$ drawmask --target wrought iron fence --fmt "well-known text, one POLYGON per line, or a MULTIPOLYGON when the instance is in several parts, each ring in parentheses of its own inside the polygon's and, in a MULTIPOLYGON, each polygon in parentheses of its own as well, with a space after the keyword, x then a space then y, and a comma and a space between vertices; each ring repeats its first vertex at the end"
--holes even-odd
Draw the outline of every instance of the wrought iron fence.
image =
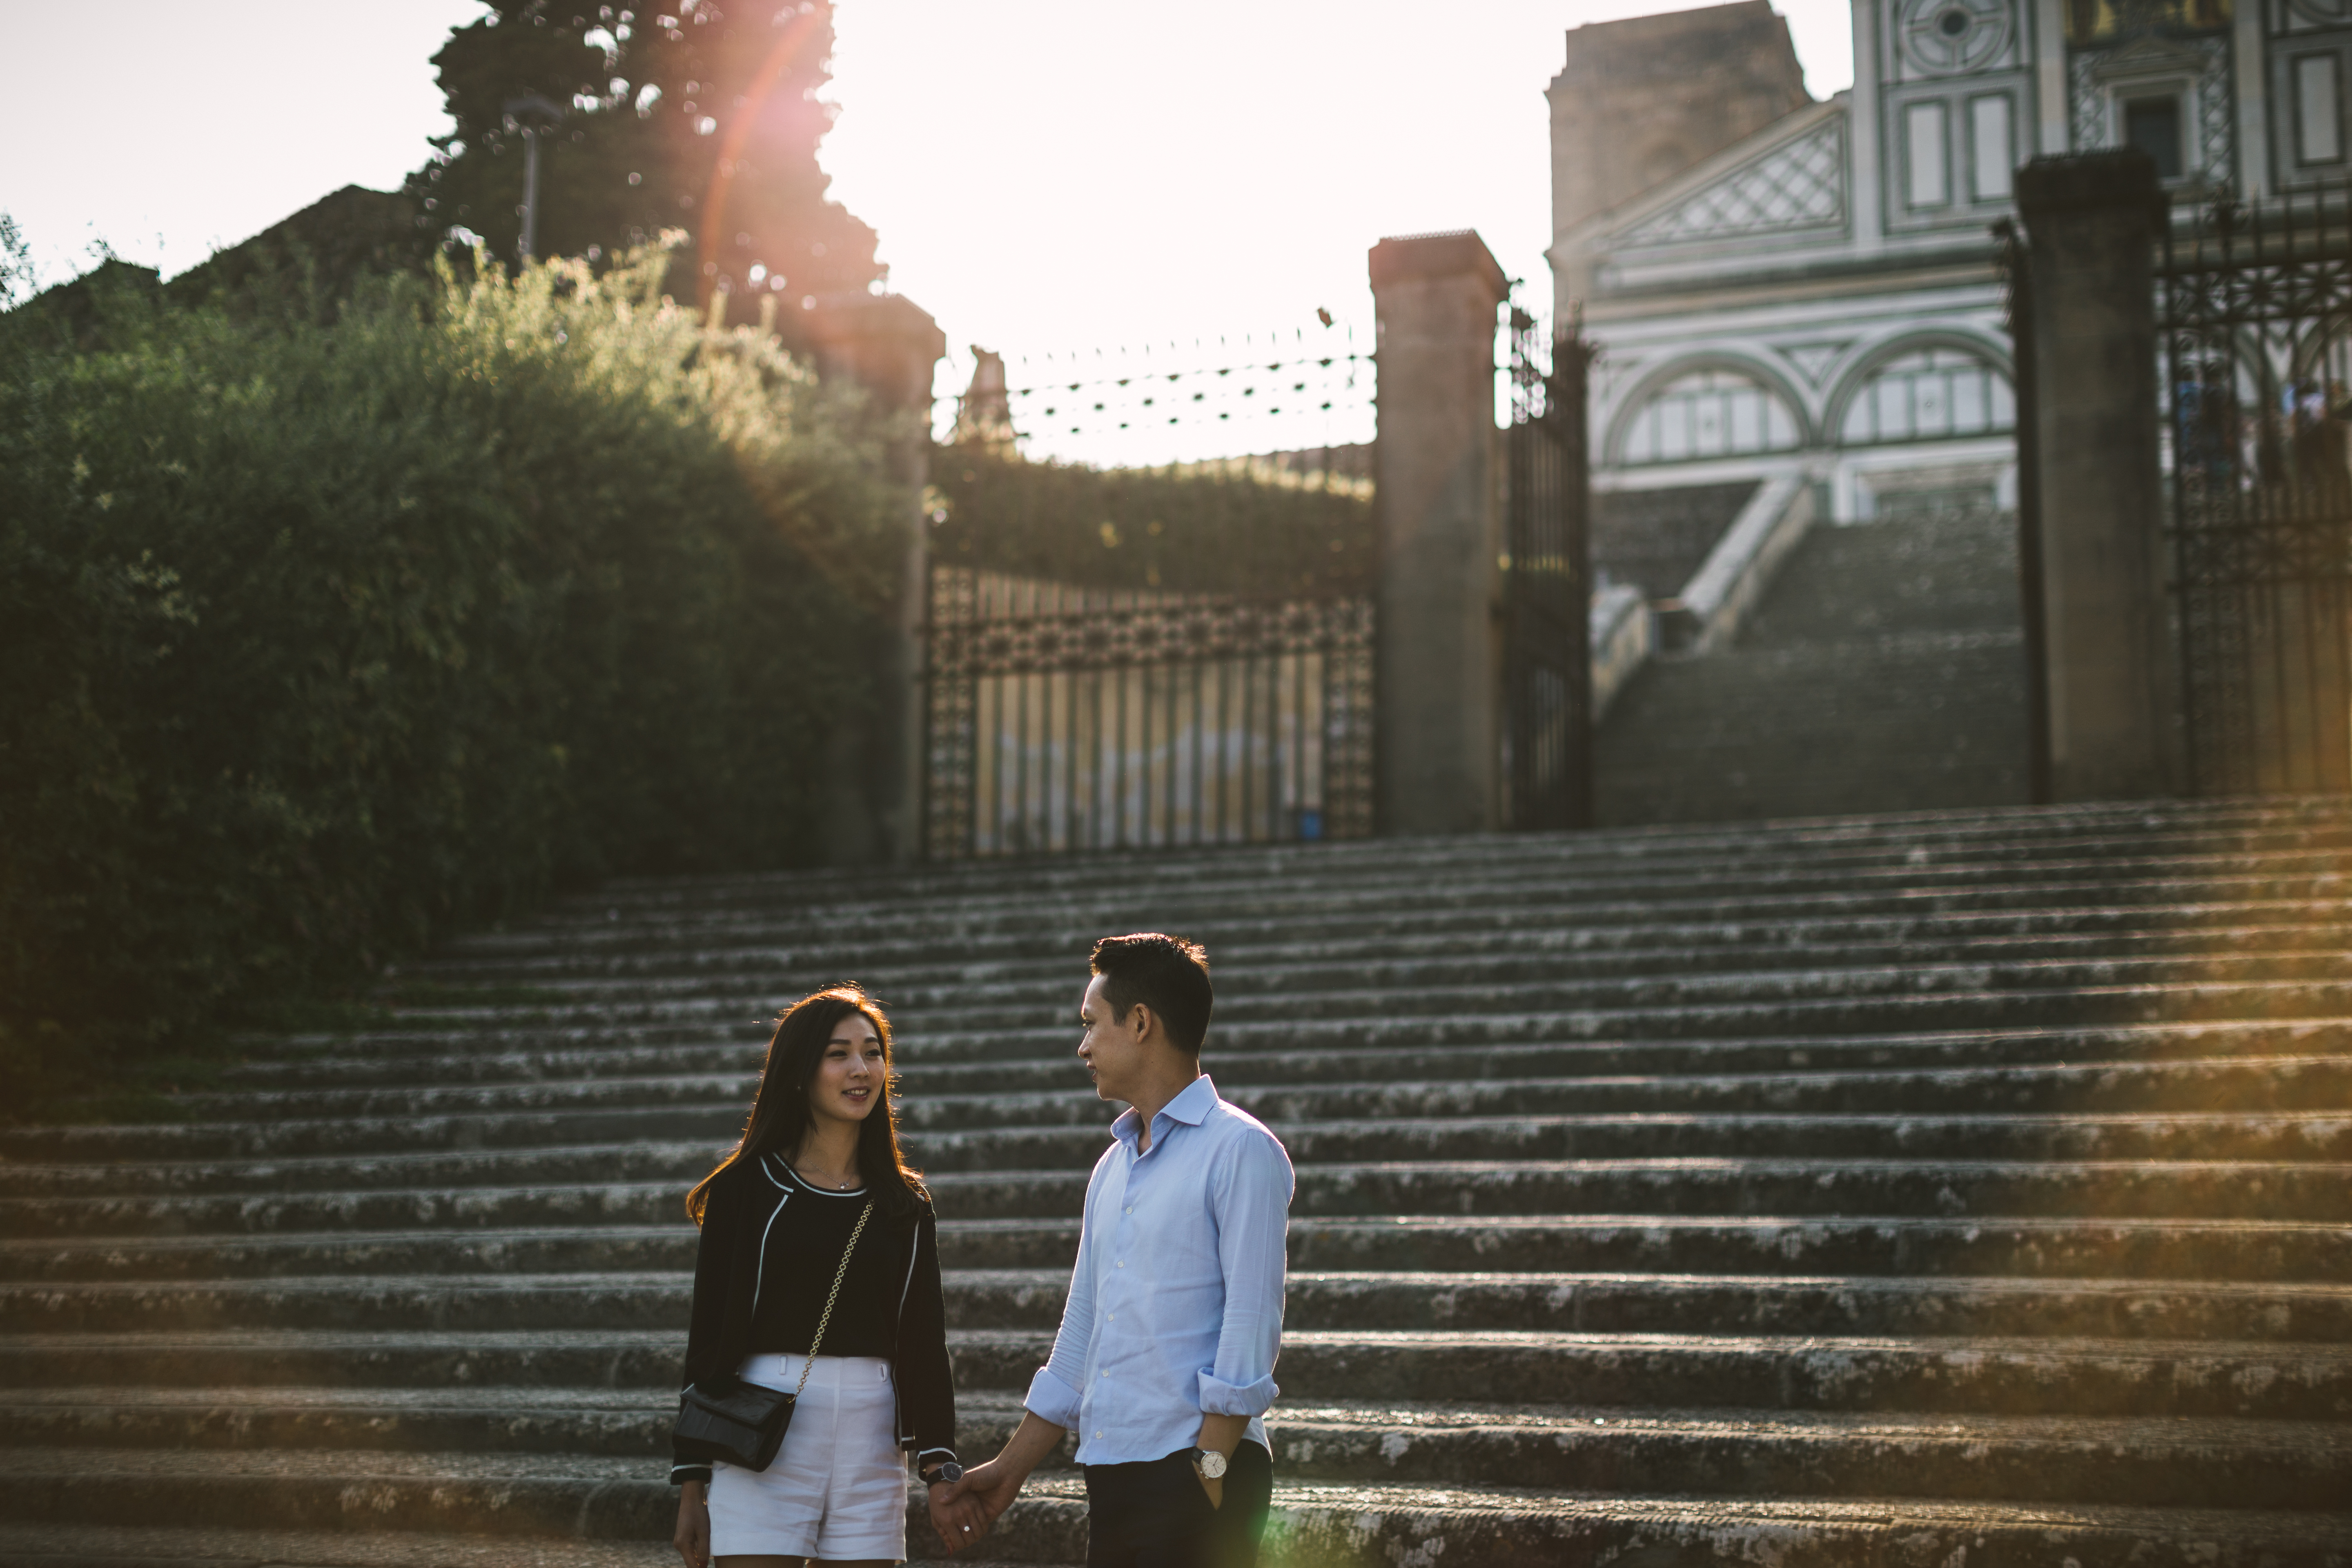
POLYGON ((2173 579, 2192 787, 2200 795, 2352 791, 2352 190, 2334 185, 2249 207, 2223 198, 2168 228, 2159 244, 2156 284, 2173 579))
POLYGON ((952 567, 934 572, 930 648, 929 849, 937 858, 1364 837, 1371 828, 1372 607, 1366 596, 1275 600, 1084 588, 952 567))
MULTIPOLYGON (((1129 468, 1032 460, 1020 450, 1027 418, 1069 421, 1070 385, 992 388, 982 417, 962 411, 959 443, 937 449, 926 653, 925 845, 933 859, 1361 837, 1373 829, 1373 539, 1369 448, 1345 447, 1129 468)), ((1078 386, 1080 412, 1126 432, 1139 416, 1219 421, 1252 399, 1344 386, 1349 366, 1335 355, 1322 386, 1301 389, 1291 363, 1156 374, 1078 386)))
POLYGON ((1510 305, 1512 421, 1507 436, 1505 816, 1515 829, 1557 829, 1589 826, 1591 821, 1589 524, 1588 372, 1593 351, 1573 326, 1554 339, 1527 310, 1510 305))

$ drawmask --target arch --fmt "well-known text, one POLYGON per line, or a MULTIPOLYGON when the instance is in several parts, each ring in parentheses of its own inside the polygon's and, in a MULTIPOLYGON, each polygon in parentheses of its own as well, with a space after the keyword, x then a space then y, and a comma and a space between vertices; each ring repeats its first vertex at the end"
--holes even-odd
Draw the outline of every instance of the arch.
POLYGON ((1876 345, 1855 359, 1841 377, 1828 403, 1823 428, 1832 445, 1849 447, 2011 433, 2016 426, 2012 356, 1992 338, 1963 330, 1941 329, 1905 333, 1876 345))
POLYGON ((1803 402, 1787 378, 1770 365, 1745 355, 1717 352, 1680 356, 1645 374, 1626 395, 1612 420, 1603 448, 1611 464, 1630 467, 1801 450, 1815 443, 1803 402))

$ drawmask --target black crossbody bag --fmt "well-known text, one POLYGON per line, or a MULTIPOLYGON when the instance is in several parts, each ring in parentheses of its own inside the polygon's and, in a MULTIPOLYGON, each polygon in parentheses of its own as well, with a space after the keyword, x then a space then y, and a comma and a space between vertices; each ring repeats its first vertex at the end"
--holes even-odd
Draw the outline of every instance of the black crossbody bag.
POLYGON ((730 1373, 722 1380, 689 1384, 683 1392, 674 1431, 675 1451, 683 1458, 721 1462, 755 1471, 765 1471, 779 1452, 799 1395, 803 1392, 856 1245, 874 1208, 870 1199, 856 1222, 834 1280, 796 1390, 789 1393, 750 1383, 730 1373))

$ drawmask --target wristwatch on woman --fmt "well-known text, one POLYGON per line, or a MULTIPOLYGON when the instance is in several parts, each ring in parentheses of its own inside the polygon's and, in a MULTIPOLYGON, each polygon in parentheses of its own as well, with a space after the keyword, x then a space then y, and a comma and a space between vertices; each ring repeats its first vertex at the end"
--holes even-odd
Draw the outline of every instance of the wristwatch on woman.
POLYGON ((963 1477, 963 1468, 958 1463, 950 1459, 924 1473, 922 1478, 927 1485, 954 1484, 963 1477))
POLYGON ((1226 1473, 1228 1463, 1227 1457, 1222 1453, 1195 1447, 1191 1451, 1192 1467, 1203 1480, 1221 1480, 1226 1473))

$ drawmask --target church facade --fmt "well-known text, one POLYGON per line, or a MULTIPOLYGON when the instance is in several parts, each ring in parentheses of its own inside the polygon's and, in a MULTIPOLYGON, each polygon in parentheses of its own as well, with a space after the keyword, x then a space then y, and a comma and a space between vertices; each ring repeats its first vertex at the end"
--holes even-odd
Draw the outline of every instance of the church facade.
POLYGON ((2178 204, 2226 188, 2254 198, 2345 172, 2352 0, 1853 0, 1854 85, 1823 102, 1805 95, 1784 24, 1761 0, 1742 3, 1570 30, 1566 66, 1552 85, 1555 300, 1577 307, 1602 354, 1591 388, 1596 486, 1604 491, 1678 490, 1802 474, 1829 517, 1852 522, 1955 498, 2013 504, 2015 407, 1992 224, 2011 214, 2013 169, 2037 154, 2136 144, 2149 152, 2178 204))

